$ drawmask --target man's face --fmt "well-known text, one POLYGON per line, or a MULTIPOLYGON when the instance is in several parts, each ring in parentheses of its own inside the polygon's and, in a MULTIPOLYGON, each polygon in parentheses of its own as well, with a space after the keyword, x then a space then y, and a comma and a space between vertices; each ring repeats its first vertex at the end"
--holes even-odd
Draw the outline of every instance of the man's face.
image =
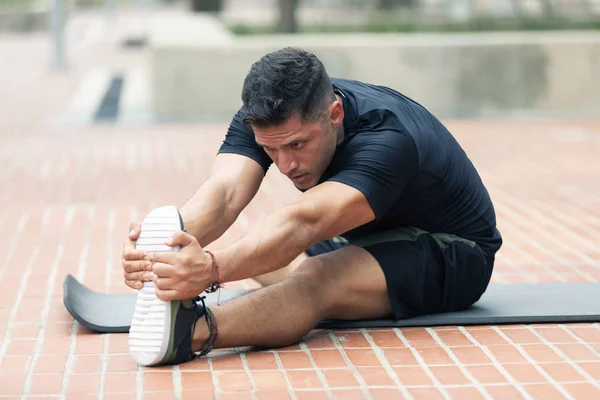
POLYGON ((338 142, 340 132, 338 128, 343 120, 343 107, 340 101, 335 101, 325 109, 317 120, 303 123, 298 115, 294 115, 280 125, 259 128, 253 127, 256 141, 266 152, 282 173, 286 175, 294 184, 297 188, 305 190, 315 186, 332 159, 338 142))

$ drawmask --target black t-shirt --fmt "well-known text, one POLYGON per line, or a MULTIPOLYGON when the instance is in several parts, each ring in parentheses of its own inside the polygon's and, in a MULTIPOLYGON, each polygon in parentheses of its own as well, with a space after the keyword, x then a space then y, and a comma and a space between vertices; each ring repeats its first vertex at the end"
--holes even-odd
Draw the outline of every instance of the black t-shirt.
MULTIPOLYGON (((389 88, 356 81, 332 78, 332 82, 337 93, 343 97, 345 138, 337 147, 332 161, 318 182, 332 181, 344 183, 357 189, 365 195, 376 216, 376 220, 343 234, 346 239, 352 241, 372 232, 400 227, 415 227, 429 232, 450 233, 476 242, 489 254, 493 254, 500 248, 502 240, 496 225, 495 211, 488 193, 477 171, 459 144, 443 124, 422 106, 400 93, 389 88)), ((257 161, 266 172, 272 161, 263 149, 256 144, 252 128, 242 123, 243 108, 234 116, 219 152, 245 155, 257 161)))

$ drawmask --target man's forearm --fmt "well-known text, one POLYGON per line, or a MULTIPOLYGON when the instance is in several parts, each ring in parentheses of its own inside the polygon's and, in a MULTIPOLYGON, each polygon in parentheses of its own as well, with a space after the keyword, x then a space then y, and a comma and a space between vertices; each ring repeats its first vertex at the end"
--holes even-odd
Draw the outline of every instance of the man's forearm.
POLYGON ((230 207, 230 203, 226 186, 215 179, 208 179, 187 203, 180 208, 180 210, 186 231, 197 239, 200 245, 203 247, 218 239, 233 223, 237 217, 237 212, 230 207))
POLYGON ((317 239, 315 224, 305 218, 292 206, 287 206, 273 213, 250 229, 245 236, 233 244, 214 253, 220 268, 220 277, 222 282, 234 281, 257 276, 282 268, 294 260, 300 253, 313 244, 317 239))

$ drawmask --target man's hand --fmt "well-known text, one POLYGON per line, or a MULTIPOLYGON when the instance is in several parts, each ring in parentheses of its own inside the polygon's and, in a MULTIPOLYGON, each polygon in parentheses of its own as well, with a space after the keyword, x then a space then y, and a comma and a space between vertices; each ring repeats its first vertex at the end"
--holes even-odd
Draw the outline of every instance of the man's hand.
POLYGON ((150 255, 143 251, 135 250, 135 243, 140 234, 141 228, 141 223, 137 222, 130 223, 130 231, 128 235, 128 240, 124 243, 122 258, 122 264, 124 271, 124 276, 126 285, 137 290, 141 289, 143 285, 143 281, 151 281, 150 276, 151 266, 150 255))
POLYGON ((150 258, 153 262, 150 275, 155 284, 157 297, 164 301, 182 300, 191 298, 198 295, 209 287, 211 283, 217 280, 216 272, 213 268, 212 257, 202 249, 195 237, 184 232, 178 232, 165 242, 170 247, 181 246, 180 252, 163 252, 150 254, 150 258))

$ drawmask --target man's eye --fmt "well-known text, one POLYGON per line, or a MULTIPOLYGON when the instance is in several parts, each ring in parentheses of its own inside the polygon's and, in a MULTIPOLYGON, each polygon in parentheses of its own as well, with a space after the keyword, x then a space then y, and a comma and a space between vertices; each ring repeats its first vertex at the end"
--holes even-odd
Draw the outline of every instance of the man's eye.
POLYGON ((290 147, 296 149, 300 148, 300 146, 301 148, 303 143, 301 142, 292 142, 291 144, 290 142, 290 147))

